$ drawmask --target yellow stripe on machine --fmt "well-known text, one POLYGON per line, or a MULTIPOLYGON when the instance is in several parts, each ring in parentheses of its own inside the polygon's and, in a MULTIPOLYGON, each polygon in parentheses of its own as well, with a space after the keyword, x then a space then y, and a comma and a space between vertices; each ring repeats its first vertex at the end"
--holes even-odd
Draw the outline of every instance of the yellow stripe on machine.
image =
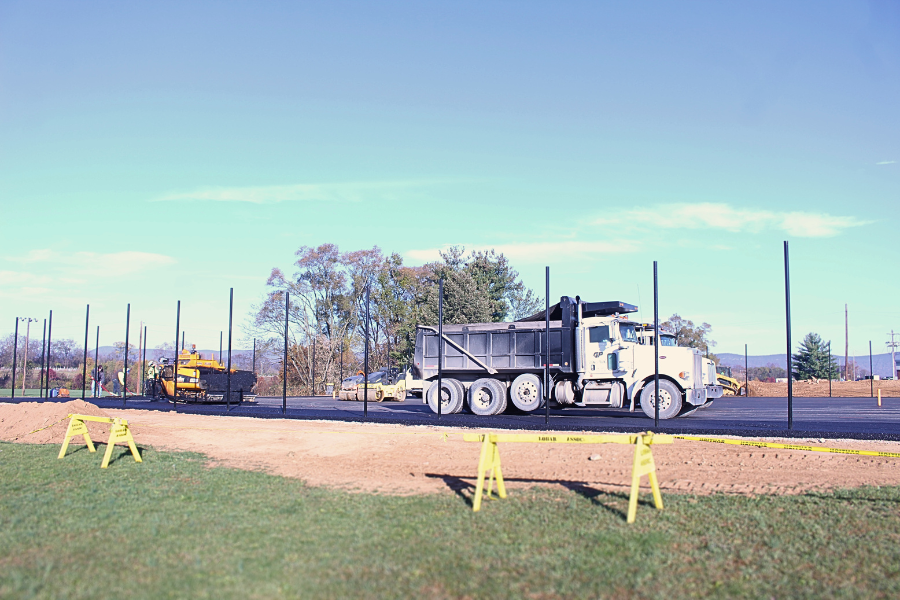
POLYGON ((733 445, 767 448, 795 450, 820 452, 841 454, 883 457, 900 458, 900 453, 849 449, 832 448, 808 446, 741 440, 736 440, 680 435, 675 435, 674 438, 686 440, 733 445))

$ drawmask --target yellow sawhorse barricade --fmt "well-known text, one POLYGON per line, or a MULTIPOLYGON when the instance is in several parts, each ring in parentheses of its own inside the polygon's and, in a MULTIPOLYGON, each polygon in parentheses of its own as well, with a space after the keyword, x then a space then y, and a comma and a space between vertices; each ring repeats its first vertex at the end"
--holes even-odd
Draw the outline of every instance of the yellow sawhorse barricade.
POLYGON ((142 462, 141 458, 132 436, 126 419, 116 418, 100 417, 85 415, 69 414, 70 419, 63 444, 57 458, 61 459, 65 456, 70 440, 82 434, 91 454, 96 451, 87 429, 86 421, 106 423, 111 425, 110 434, 101 468, 107 468, 110 460, 113 448, 116 443, 122 442, 127 444, 136 462, 142 462))
POLYGON ((656 509, 662 510, 663 504, 655 469, 655 465, 650 446, 654 444, 673 444, 673 438, 669 435, 658 435, 648 432, 639 434, 609 434, 587 435, 552 434, 464 434, 464 441, 482 443, 475 494, 473 501, 473 511, 478 512, 481 506, 485 476, 488 475, 487 497, 491 497, 494 479, 496 483, 499 497, 504 499, 507 495, 502 475, 498 442, 548 443, 599 444, 608 443, 635 445, 631 490, 627 518, 628 523, 635 522, 641 476, 648 476, 656 509))

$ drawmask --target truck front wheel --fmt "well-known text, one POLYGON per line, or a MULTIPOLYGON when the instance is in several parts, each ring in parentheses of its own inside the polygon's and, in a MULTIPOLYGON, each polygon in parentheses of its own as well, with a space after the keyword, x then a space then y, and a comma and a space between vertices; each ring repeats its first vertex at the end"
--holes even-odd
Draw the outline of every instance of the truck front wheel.
MULTIPOLYGON (((666 380, 660 379, 659 406, 659 419, 669 419, 678 415, 682 407, 682 395, 679 389, 672 383, 666 380)), ((640 399, 641 407, 645 414, 651 418, 655 418, 655 407, 656 397, 655 382, 651 381, 640 391, 640 399)))
POLYGON ((526 373, 518 376, 512 383, 509 390, 510 399, 517 408, 524 412, 532 412, 543 406, 542 382, 538 376, 530 373, 526 373))

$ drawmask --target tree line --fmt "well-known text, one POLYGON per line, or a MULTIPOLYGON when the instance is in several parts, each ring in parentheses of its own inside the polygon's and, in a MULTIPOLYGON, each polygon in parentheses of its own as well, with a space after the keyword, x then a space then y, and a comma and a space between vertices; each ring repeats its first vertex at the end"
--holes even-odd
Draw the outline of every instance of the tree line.
POLYGON ((525 286, 507 258, 494 250, 466 252, 463 247, 453 247, 439 253, 440 259, 421 266, 407 266, 398 253, 385 254, 380 248, 342 252, 336 244, 327 243, 316 247, 302 246, 296 252, 291 275, 278 268, 273 268, 267 281, 267 294, 261 303, 253 307, 247 335, 264 340, 258 347, 262 355, 279 356, 284 352, 285 305, 288 300, 288 384, 293 390, 322 393, 327 382, 338 383, 340 378, 359 371, 366 337, 366 312, 368 307, 368 336, 370 351, 370 371, 392 367, 402 368, 411 364, 415 345, 416 325, 436 325, 438 320, 438 280, 444 279, 444 323, 513 321, 541 310, 543 300, 525 286))

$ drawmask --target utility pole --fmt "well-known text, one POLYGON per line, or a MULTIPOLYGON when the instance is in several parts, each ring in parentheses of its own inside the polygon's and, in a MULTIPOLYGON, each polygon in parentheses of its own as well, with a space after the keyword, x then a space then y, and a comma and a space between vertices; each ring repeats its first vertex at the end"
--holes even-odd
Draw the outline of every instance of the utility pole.
POLYGON ((848 306, 845 302, 845 358, 844 377, 845 381, 850 381, 849 372, 849 350, 848 327, 848 306))
POLYGON ((896 380, 897 376, 897 368, 895 358, 895 350, 899 344, 893 340, 896 335, 900 335, 900 333, 894 333, 893 328, 889 334, 887 334, 891 336, 891 341, 886 344, 890 348, 891 356, 891 378, 896 380))

